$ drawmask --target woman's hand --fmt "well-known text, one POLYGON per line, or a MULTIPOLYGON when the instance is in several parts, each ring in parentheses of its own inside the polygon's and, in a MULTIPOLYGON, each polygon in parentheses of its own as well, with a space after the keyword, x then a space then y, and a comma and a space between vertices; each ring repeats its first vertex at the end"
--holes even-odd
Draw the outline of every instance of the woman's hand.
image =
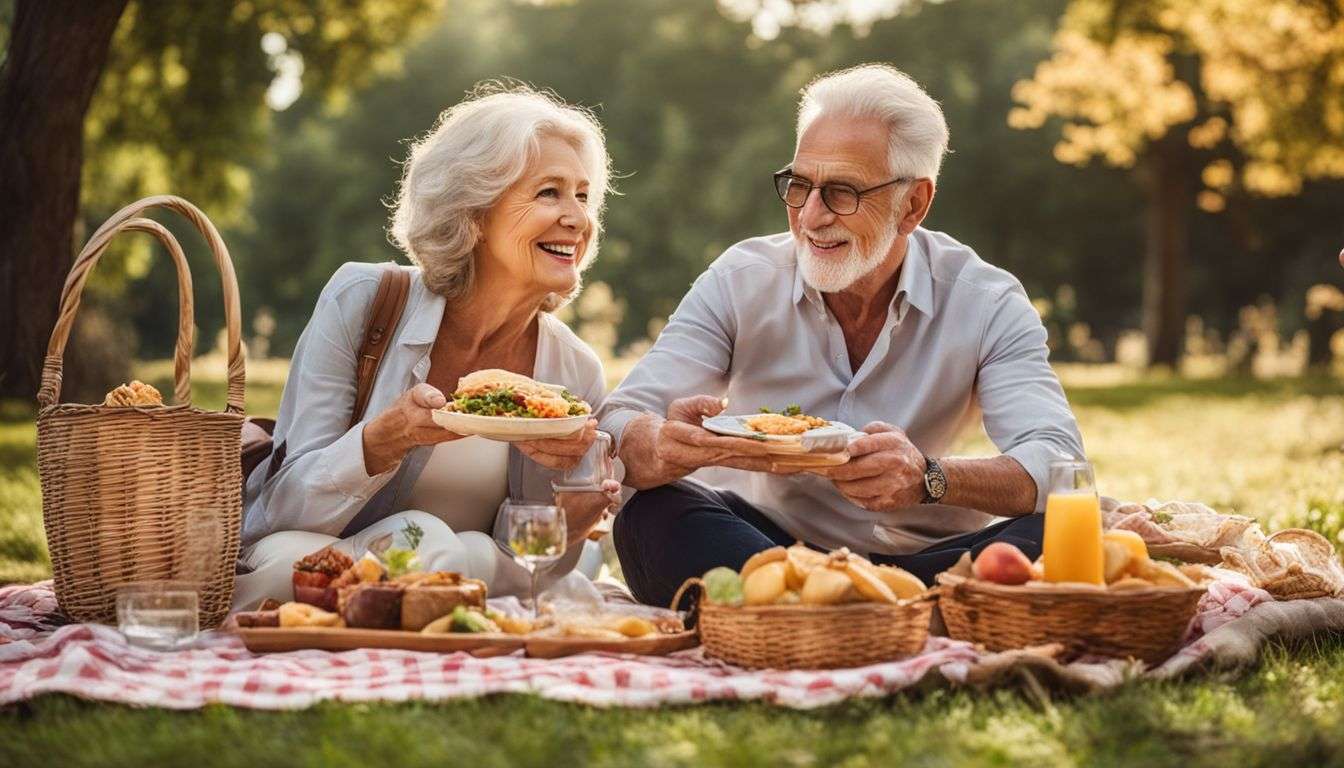
POLYGON ((542 466, 554 470, 567 470, 576 467, 595 440, 598 422, 594 419, 589 419, 581 430, 562 438, 544 439, 513 443, 523 454, 542 466))
POLYGON ((445 405, 447 401, 441 390, 427 383, 420 383, 404 393, 390 406, 366 424, 363 433, 363 452, 366 472, 371 476, 386 472, 400 462, 411 449, 421 445, 430 445, 462 438, 433 422, 432 411, 445 405))
POLYGON ((603 481, 602 492, 584 491, 562 491, 556 493, 556 505, 562 509, 566 518, 567 544, 569 548, 579 547, 596 526, 603 521, 607 513, 618 507, 621 501, 621 484, 614 480, 603 481))

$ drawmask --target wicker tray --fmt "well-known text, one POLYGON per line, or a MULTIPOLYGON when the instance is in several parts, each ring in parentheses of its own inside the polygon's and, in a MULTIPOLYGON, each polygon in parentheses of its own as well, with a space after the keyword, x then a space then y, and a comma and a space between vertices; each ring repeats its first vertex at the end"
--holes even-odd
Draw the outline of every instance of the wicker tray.
POLYGON ((860 667, 913 655, 921 651, 926 643, 932 610, 937 594, 931 590, 916 598, 896 604, 858 603, 833 606, 777 605, 732 607, 712 604, 703 598, 703 582, 696 577, 683 584, 672 601, 674 611, 691 589, 700 589, 695 605, 700 637, 707 655, 750 669, 820 669, 860 667))
POLYGON ((698 641, 694 630, 622 640, 607 640, 544 636, 523 636, 494 633, 456 633, 434 634, 394 630, 310 628, 236 628, 236 632, 250 651, 261 653, 313 649, 337 651, 371 648, 397 649, 446 653, 464 651, 479 657, 502 655, 523 649, 528 656, 538 658, 555 658, 589 652, 627 653, 641 655, 661 655, 696 646, 698 641))
POLYGON ((1042 587, 1001 585, 944 573, 937 577, 941 592, 939 606, 950 637, 979 644, 994 652, 1050 643, 1064 644, 1067 658, 1086 654, 1122 658, 1134 657, 1151 664, 1164 660, 1177 651, 1205 588, 1158 587, 1115 591, 1062 586, 1042 587))

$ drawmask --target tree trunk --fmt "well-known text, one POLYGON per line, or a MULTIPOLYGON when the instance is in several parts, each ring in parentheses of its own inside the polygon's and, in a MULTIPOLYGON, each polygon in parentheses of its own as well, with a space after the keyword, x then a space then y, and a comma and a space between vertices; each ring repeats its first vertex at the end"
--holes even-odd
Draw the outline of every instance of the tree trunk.
POLYGON ((1145 170, 1148 206, 1145 219, 1145 250, 1143 268, 1143 328, 1147 340, 1149 365, 1177 366, 1183 353, 1187 299, 1187 265, 1189 253, 1189 226, 1194 200, 1190 176, 1189 148, 1181 138, 1168 137, 1151 145, 1145 170))
POLYGON ((15 9, 8 54, 0 71, 0 216, 0 329, 0 395, 30 398, 36 393, 48 338, 55 321, 61 288, 73 258, 72 230, 78 212, 85 114, 106 61, 111 38, 128 0, 19 0, 15 9))

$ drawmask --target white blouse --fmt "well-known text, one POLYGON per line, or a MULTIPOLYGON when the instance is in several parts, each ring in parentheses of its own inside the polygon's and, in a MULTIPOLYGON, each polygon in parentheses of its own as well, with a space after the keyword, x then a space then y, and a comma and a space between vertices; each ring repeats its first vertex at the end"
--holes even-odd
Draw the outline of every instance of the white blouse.
POLYGON ((497 510, 508 494, 508 444, 475 436, 435 445, 424 467, 406 497, 404 507, 427 512, 444 521, 454 532, 477 531, 490 534, 493 529, 497 510))

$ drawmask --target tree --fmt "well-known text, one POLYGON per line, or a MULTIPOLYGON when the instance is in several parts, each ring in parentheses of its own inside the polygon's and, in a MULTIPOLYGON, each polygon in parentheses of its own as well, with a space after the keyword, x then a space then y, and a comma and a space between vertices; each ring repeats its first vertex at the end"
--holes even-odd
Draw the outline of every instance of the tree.
POLYGON ((1020 106, 1008 115, 1015 128, 1039 128, 1051 117, 1062 119, 1062 137, 1053 151, 1058 161, 1082 166, 1097 157, 1108 165, 1136 170, 1146 197, 1143 315, 1151 363, 1173 365, 1179 360, 1186 319, 1191 219, 1196 208, 1215 215, 1247 195, 1277 197, 1297 195, 1307 179, 1344 177, 1344 4, 1331 0, 1071 0, 1053 40, 1053 55, 1013 89, 1020 106))
POLYGON ((248 182, 245 164, 262 150, 268 122, 266 95, 280 70, 309 90, 323 94, 331 107, 339 107, 348 90, 396 64, 397 45, 437 9, 438 0, 260 0, 250 3, 148 3, 123 0, 19 0, 12 8, 8 50, 0 71, 0 227, 0 326, 9 330, 0 337, 0 394, 28 397, 35 392, 60 290, 73 256, 73 233, 81 205, 90 209, 95 220, 144 193, 171 191, 188 196, 225 221, 243 210, 248 182))

